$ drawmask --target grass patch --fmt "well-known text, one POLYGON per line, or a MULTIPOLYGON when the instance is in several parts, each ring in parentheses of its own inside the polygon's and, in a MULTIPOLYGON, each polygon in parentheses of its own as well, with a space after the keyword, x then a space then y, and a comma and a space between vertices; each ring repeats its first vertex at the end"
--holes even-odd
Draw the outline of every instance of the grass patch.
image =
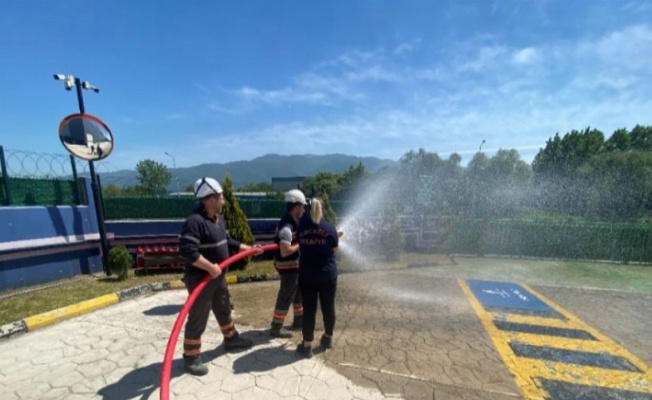
MULTIPOLYGON (((183 273, 163 273, 155 272, 145 275, 135 275, 130 270, 130 276, 127 280, 119 281, 113 277, 99 276, 82 276, 72 279, 63 280, 46 285, 7 291, 0 293, 0 325, 19 320, 23 318, 53 310, 121 290, 151 283, 171 281, 181 279, 183 273)), ((275 273, 272 261, 252 261, 245 271, 228 271, 227 276, 231 275, 242 276, 268 274, 275 273)))

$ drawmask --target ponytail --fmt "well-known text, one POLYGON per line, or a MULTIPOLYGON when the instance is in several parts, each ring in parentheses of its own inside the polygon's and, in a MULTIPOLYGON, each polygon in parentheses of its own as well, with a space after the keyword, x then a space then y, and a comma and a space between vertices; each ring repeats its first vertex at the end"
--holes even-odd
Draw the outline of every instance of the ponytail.
POLYGON ((310 216, 313 223, 318 224, 320 223, 323 217, 322 205, 321 200, 315 198, 315 199, 312 200, 311 205, 310 216))

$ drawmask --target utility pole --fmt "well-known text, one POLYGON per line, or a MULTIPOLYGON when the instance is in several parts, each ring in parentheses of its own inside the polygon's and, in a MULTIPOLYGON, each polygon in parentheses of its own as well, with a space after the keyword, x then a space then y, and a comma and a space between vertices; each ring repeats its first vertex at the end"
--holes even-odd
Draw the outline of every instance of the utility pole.
MULTIPOLYGON (((109 248, 105 225, 103 205, 100 198, 99 191, 100 190, 93 160, 88 160, 89 164, 89 170, 91 177, 91 182, 92 194, 95 205, 96 213, 98 224, 102 254, 102 259, 103 269, 107 276, 111 275, 108 263, 108 256, 109 248)), ((85 114, 85 110, 82 89, 91 90, 96 93, 99 93, 99 89, 86 81, 82 82, 80 78, 71 75, 55 74, 53 79, 64 81, 66 90, 71 90, 73 86, 76 88, 79 112, 81 114, 85 114)))

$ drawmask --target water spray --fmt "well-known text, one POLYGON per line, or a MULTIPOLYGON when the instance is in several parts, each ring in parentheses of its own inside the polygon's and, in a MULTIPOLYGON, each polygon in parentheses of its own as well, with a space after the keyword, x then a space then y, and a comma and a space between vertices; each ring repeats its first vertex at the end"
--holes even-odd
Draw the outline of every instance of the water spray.
POLYGON ((344 212, 337 231, 345 231, 345 235, 339 242, 339 252, 362 269, 368 269, 371 262, 369 258, 375 251, 374 245, 378 246, 378 234, 383 229, 380 216, 390 196, 394 177, 387 177, 383 179, 374 179, 368 182, 353 196, 352 205, 344 212))
MULTIPOLYGON (((175 322, 169 338, 163 362, 161 375, 160 400, 169 400, 169 388, 170 384, 172 363, 176 344, 183 324, 192 306, 201 292, 213 278, 208 274, 189 296, 179 314, 175 322)), ((241 252, 228 258, 219 265, 223 272, 232 264, 242 259, 253 255, 261 250, 265 251, 274 251, 278 249, 278 245, 274 244, 270 244, 257 248, 252 248, 241 252)))

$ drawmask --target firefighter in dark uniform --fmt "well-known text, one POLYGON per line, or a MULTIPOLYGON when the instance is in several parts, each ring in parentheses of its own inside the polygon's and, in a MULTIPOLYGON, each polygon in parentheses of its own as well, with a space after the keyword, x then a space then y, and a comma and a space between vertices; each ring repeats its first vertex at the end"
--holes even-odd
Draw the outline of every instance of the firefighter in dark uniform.
POLYGON ((305 308, 305 317, 302 328, 303 340, 297 347, 297 352, 303 356, 308 358, 312 356, 312 343, 314 336, 317 303, 320 302, 324 326, 324 333, 319 341, 323 349, 332 348, 332 338, 336 320, 335 299, 337 285, 338 269, 335 254, 343 232, 337 231, 334 225, 323 220, 323 205, 320 199, 311 199, 310 218, 305 220, 300 224, 297 234, 301 255, 298 281, 305 308))
POLYGON ((303 215, 306 202, 305 196, 299 189, 292 189, 285 194, 286 212, 277 225, 274 241, 279 247, 275 255, 274 265, 280 277, 280 286, 276 301, 270 333, 272 337, 281 338, 292 338, 292 332, 282 327, 289 310, 290 305, 293 305, 294 320, 292 325, 293 329, 300 329, 302 325, 303 309, 300 292, 298 288, 299 247, 296 237, 298 223, 303 215))
POLYGON ((200 357, 201 347, 201 336, 206 328, 211 309, 215 316, 224 337, 224 346, 226 350, 246 349, 252 346, 253 342, 239 335, 234 325, 231 315, 231 305, 225 279, 219 264, 229 257, 229 250, 240 251, 252 248, 233 239, 229 235, 223 218, 220 214, 225 201, 220 184, 212 178, 201 178, 194 183, 194 195, 199 201, 199 205, 185 221, 180 236, 180 253, 186 260, 185 272, 183 280, 190 294, 208 274, 213 278, 205 287, 190 310, 185 327, 183 359, 185 370, 192 375, 205 375, 209 370, 202 362, 200 357))

